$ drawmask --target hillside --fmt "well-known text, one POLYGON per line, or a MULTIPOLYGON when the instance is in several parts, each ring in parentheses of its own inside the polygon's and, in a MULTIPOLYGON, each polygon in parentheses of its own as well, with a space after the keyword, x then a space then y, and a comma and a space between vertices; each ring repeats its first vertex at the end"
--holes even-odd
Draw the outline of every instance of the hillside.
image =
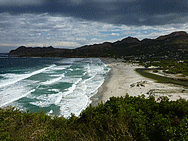
POLYGON ((153 39, 147 39, 141 40, 141 41, 136 38, 130 37, 128 37, 120 41, 113 42, 113 43, 109 42, 105 42, 100 44, 88 45, 83 46, 75 49, 59 49, 51 47, 26 47, 22 46, 16 49, 9 52, 9 55, 15 55, 21 57, 25 56, 29 57, 33 56, 34 57, 116 57, 133 58, 137 57, 142 58, 177 58, 181 59, 184 58, 188 58, 188 35, 187 33, 183 31, 178 31, 180 32, 174 32, 168 35, 157 37, 159 38, 153 39))
POLYGON ((13 108, 9 109, 0 109, 0 130, 1 128, 0 140, 14 140, 18 141, 23 140, 31 141, 36 140, 48 140, 79 141, 88 140, 86 141, 100 140, 104 141, 109 140, 119 141, 123 140, 130 141, 147 141, 151 140, 153 141, 160 140, 164 141, 175 140, 183 141, 188 140, 188 131, 187 127, 188 123, 188 102, 183 99, 180 99, 176 101, 169 101, 167 97, 163 97, 160 102, 156 102, 154 97, 150 96, 149 100, 142 96, 134 97, 127 95, 124 97, 118 97, 120 98, 111 97, 109 101, 100 104, 96 107, 89 106, 88 108, 81 113, 79 117, 75 117, 73 114, 70 118, 66 119, 62 117, 54 117, 53 119, 49 116, 45 115, 43 112, 39 113, 33 113, 20 111, 13 108))

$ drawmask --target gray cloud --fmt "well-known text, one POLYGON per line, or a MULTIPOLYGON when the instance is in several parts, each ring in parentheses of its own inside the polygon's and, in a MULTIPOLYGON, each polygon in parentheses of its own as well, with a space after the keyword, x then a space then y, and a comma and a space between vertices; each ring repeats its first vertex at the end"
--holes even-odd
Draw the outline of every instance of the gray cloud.
POLYGON ((42 0, 0 0, 0 5, 3 6, 8 6, 12 7, 19 6, 27 6, 40 5, 45 2, 42 0))
POLYGON ((176 30, 183 30, 188 31, 188 27, 187 24, 173 24, 161 26, 136 26, 118 25, 110 24, 99 22, 95 22, 86 20, 78 19, 71 17, 63 17, 60 15, 53 16, 47 13, 39 14, 24 14, 12 15, 8 13, 2 13, 0 16, 1 21, 0 22, 0 46, 15 46, 15 47, 23 45, 28 46, 49 46, 51 45, 55 47, 64 47, 73 48, 88 44, 99 43, 106 41, 110 41, 112 42, 128 36, 132 36, 141 39, 148 37, 149 38, 154 38, 161 35, 163 33, 168 33, 172 32, 176 30))
POLYGON ((9 0, 4 1, 0 0, 0 12, 8 12, 16 14, 23 13, 48 13, 53 15, 60 14, 63 16, 69 16, 82 19, 95 21, 99 21, 114 24, 137 25, 165 25, 163 24, 186 22, 188 13, 188 0, 129 0, 82 0, 37 0, 27 1, 15 0, 12 4, 11 2, 13 1, 9 0))
POLYGON ((111 42, 119 40, 128 36, 136 37, 140 39, 147 38, 155 38, 161 35, 172 33, 170 32, 181 30, 188 31, 188 0, 184 0, 180 1, 176 0, 24 0, 0 0, 0 52, 22 45, 31 46, 48 46, 73 48, 88 44, 100 43, 106 41, 111 41, 111 42))
MULTIPOLYGON (((18 46, 22 45, 31 46, 48 46, 52 45, 58 47, 77 47, 87 43, 93 38, 97 36, 100 37, 98 30, 104 29, 105 30, 109 28, 106 25, 102 25, 99 23, 90 22, 76 19, 71 17, 51 16, 48 14, 32 14, 12 15, 3 13, 1 14, 0 15, 0 19, 4 19, 0 23, 0 46, 18 46), (86 40, 86 37, 90 38, 86 40)), ((96 41, 101 41, 100 39, 96 41)))

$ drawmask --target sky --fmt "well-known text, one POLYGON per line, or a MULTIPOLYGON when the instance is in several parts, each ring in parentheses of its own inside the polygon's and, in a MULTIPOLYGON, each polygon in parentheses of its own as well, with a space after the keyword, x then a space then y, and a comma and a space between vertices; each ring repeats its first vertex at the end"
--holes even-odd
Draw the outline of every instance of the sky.
POLYGON ((0 0, 0 53, 5 52, 5 53, 22 45, 32 47, 41 46, 39 47, 48 46, 52 46, 58 48, 68 48, 73 49, 84 45, 88 45, 105 42, 113 42, 120 40, 129 36, 138 38, 140 40, 147 38, 153 39, 159 36, 169 34, 175 31, 184 31, 188 32, 188 0, 0 0))

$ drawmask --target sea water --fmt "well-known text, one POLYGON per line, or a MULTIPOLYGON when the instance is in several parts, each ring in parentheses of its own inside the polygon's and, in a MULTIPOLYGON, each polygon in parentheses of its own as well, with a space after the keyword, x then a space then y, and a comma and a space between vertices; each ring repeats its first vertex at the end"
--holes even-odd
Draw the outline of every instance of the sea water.
POLYGON ((54 116, 54 115, 68 117, 73 113, 77 116, 92 102, 90 98, 97 93, 99 87, 103 84, 105 77, 110 69, 98 58, 29 58, 25 58, 9 57, 3 54, 0 54, 0 107, 12 106, 22 110, 33 112, 38 112, 43 111, 47 114, 54 116))

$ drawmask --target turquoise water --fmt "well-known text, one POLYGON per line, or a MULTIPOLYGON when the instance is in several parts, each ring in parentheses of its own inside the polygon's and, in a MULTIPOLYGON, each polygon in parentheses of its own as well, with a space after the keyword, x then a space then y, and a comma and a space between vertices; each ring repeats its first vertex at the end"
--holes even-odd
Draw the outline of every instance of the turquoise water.
POLYGON ((0 107, 9 106, 14 106, 22 110, 28 110, 32 112, 38 112, 42 110, 47 114, 68 117, 73 113, 77 116, 92 102, 90 98, 97 93, 97 89, 103 84, 105 77, 110 69, 98 58, 37 58, 14 58, 16 57, 9 58, 5 55, 1 55, 0 58, 0 107))

